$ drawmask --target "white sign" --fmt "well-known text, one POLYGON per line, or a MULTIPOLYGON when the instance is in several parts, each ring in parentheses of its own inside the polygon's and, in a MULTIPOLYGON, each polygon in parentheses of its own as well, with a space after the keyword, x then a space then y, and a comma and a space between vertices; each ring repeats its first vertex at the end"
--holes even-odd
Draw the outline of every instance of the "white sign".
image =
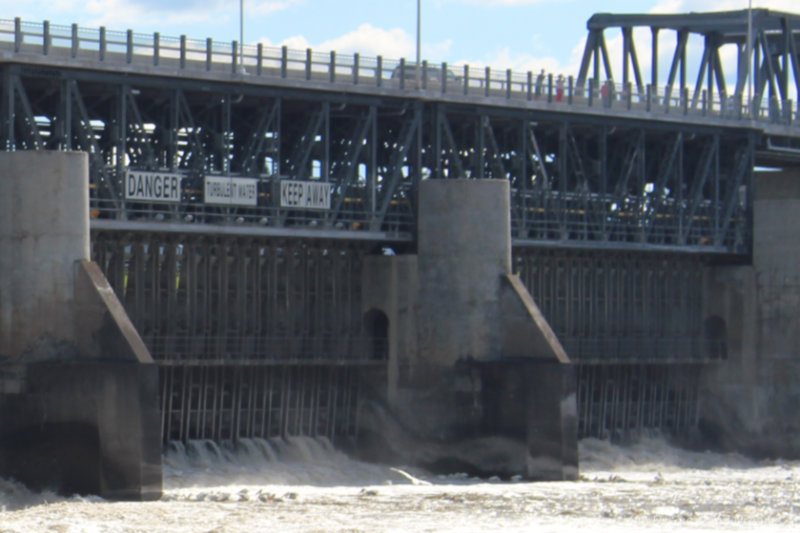
POLYGON ((129 200, 140 200, 162 202, 181 202, 181 175, 169 173, 137 171, 133 170, 128 170, 125 179, 125 198, 129 200))
POLYGON ((204 201, 206 204, 229 205, 256 206, 258 198, 257 183, 257 179, 214 176, 206 176, 204 180, 204 201))
POLYGON ((330 209, 332 184, 328 182, 321 182, 280 180, 280 206, 285 207, 305 209, 330 209))

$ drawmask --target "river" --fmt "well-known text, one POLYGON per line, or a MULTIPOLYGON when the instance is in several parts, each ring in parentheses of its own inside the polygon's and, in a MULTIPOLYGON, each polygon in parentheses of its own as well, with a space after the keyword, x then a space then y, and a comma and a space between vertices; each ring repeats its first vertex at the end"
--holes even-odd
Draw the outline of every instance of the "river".
POLYGON ((602 529, 625 532, 680 531, 726 531, 793 532, 800 528, 800 504, 797 492, 800 475, 800 461, 756 461, 734 454, 700 453, 681 450, 658 438, 645 438, 633 445, 619 446, 588 438, 580 443, 581 476, 578 482, 529 483, 518 480, 472 479, 465 475, 433 476, 415 469, 374 465, 351 460, 322 440, 296 438, 285 441, 247 441, 235 451, 196 441, 187 449, 175 446, 164 455, 164 496, 160 501, 143 503, 108 502, 96 497, 61 497, 48 493, 33 493, 11 480, 0 480, 0 532, 247 532, 270 531, 293 532, 397 532, 438 531, 571 532, 602 529))

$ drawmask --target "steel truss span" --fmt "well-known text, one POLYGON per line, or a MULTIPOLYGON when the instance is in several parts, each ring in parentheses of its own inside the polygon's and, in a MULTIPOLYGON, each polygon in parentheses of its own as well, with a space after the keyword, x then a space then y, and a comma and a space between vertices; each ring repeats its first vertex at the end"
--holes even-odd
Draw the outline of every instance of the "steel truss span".
POLYGON ((650 120, 629 115, 599 116, 544 107, 493 105, 489 98, 468 104, 380 94, 347 93, 214 81, 4 63, 1 69, 4 98, 0 107, 0 141, 6 149, 84 150, 90 154, 92 226, 105 229, 274 235, 414 242, 416 193, 419 179, 486 178, 511 182, 513 236, 517 245, 543 244, 607 248, 642 248, 746 254, 750 247, 752 175, 756 133, 737 124, 725 126, 650 120))
POLYGON ((691 110, 708 109, 716 102, 720 102, 722 113, 734 116, 752 115, 756 119, 769 117, 772 121, 796 120, 795 104, 800 100, 800 16, 768 9, 756 9, 713 13, 661 14, 616 14, 600 13, 591 17, 587 24, 589 31, 576 85, 581 88, 593 82, 595 86, 617 79, 628 93, 635 92, 639 98, 648 95, 654 107, 670 106, 669 101, 677 95, 681 106, 691 110), (617 32, 622 35, 621 62, 612 61, 606 41, 606 32, 617 32), (725 73, 722 58, 729 51, 737 58, 730 76, 725 73), (659 44, 666 45, 660 51, 672 53, 668 69, 659 67, 659 44), (698 62, 691 61, 687 49, 696 46, 703 49, 698 62), (615 78, 611 63, 622 65, 622 72, 615 78), (640 64, 640 52, 651 52, 643 58, 649 62, 640 64), (645 79, 645 69, 649 70, 650 79, 645 79))

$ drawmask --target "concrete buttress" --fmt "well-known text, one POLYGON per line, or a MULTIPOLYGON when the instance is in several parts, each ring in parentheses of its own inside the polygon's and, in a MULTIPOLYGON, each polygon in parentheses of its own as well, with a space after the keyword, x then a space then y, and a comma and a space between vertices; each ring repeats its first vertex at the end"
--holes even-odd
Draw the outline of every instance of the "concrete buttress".
POLYGON ((55 490, 62 493, 93 493, 113 499, 155 499, 161 496, 161 462, 157 367, 97 265, 90 261, 88 157, 86 153, 26 151, 0 153, 0 475, 13 477, 34 488, 55 490))
POLYGON ((577 411, 574 369, 559 342, 522 283, 511 272, 509 185, 505 180, 427 180, 420 183, 417 255, 376 256, 366 260, 364 272, 364 310, 382 310, 389 322, 387 375, 370 377, 361 413, 361 450, 368 458, 413 462, 441 472, 467 471, 478 475, 523 476, 529 479, 575 479, 577 475, 577 411))

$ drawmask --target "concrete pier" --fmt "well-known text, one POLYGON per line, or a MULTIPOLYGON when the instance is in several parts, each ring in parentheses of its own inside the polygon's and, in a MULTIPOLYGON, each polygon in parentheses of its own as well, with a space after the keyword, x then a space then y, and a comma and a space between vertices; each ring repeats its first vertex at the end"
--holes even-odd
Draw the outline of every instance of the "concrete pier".
POLYGON ((108 498, 149 499, 161 497, 161 477, 157 371, 150 355, 98 267, 89 260, 88 162, 86 153, 29 151, 0 153, 0 378, 0 475, 13 477, 37 489, 49 489, 64 493, 94 493, 108 498))
POLYGON ((0 357, 5 361, 31 362, 37 360, 70 359, 77 357, 75 342, 72 307, 75 296, 74 283, 77 261, 90 259, 88 192, 88 162, 84 153, 16 152, 0 154, 0 274, 0 357))
POLYGON ((523 476, 530 479, 575 479, 577 475, 575 376, 566 354, 530 295, 511 270, 511 254, 508 182, 500 180, 435 180, 422 182, 419 194, 418 250, 415 256, 374 257, 367 260, 364 270, 364 309, 384 312, 389 322, 387 376, 370 376, 372 395, 365 395, 361 425, 361 448, 372 458, 413 462, 441 472, 467 471, 479 475, 523 476), (398 287, 416 287, 416 292, 398 291, 398 287))
POLYGON ((709 366, 701 386, 700 411, 700 431, 708 443, 721 448, 762 456, 800 458, 800 421, 797 417, 800 407, 800 367, 797 363, 800 351, 800 245, 797 238, 800 225, 800 171, 757 172, 753 205, 754 225, 752 264, 744 266, 719 266, 706 271, 706 323, 716 326, 709 334, 724 339, 724 349, 716 353, 718 362, 709 366))

